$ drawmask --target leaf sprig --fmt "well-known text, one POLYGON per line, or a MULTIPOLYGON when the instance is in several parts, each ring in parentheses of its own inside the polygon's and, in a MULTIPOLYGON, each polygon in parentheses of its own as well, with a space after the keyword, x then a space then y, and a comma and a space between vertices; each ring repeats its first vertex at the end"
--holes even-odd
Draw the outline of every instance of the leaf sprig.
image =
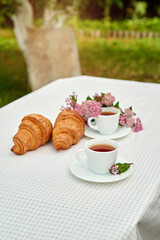
POLYGON ((113 165, 112 165, 110 169, 109 170, 110 173, 114 175, 116 174, 120 175, 122 173, 126 172, 130 167, 130 165, 134 164, 132 163, 117 163, 113 165))
POLYGON ((119 171, 118 175, 119 174, 126 172, 130 167, 130 165, 134 164, 132 163, 117 163, 119 171))

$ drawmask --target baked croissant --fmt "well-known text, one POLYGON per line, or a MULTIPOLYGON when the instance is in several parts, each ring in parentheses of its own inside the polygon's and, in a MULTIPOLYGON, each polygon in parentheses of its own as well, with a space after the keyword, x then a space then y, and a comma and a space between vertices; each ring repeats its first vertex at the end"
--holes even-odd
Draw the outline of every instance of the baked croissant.
POLYGON ((63 149, 68 149, 71 145, 75 144, 81 139, 84 134, 85 126, 83 118, 80 115, 80 114, 73 110, 69 109, 65 109, 59 114, 55 122, 54 127, 52 132, 53 146, 54 146, 56 150, 63 149))
POLYGON ((26 153, 28 151, 33 150, 44 144, 50 140, 52 132, 52 125, 50 121, 50 120, 39 114, 31 114, 29 115, 28 115, 23 118, 18 130, 18 131, 14 137, 13 138, 14 145, 11 149, 12 152, 19 155, 26 153))

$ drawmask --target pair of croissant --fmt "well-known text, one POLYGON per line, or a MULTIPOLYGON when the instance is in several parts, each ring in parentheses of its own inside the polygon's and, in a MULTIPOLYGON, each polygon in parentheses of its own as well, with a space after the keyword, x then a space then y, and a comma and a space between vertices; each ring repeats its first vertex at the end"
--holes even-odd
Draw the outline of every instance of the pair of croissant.
POLYGON ((15 136, 13 138, 14 146, 10 150, 16 154, 21 155, 28 151, 33 150, 46 143, 52 138, 53 140, 53 145, 56 150, 63 149, 68 149, 72 145, 77 143, 81 139, 84 134, 85 127, 83 118, 75 111, 69 109, 65 109, 59 114, 52 129, 52 124, 49 119, 39 114, 31 114, 24 117, 15 136))

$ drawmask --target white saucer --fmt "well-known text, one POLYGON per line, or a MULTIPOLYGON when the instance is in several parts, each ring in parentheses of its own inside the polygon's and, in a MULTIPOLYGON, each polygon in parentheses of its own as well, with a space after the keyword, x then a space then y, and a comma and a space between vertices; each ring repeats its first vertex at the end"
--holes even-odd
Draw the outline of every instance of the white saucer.
POLYGON ((103 135, 98 132, 99 131, 94 130, 87 126, 85 126, 85 130, 84 135, 90 138, 104 138, 102 137, 109 139, 115 139, 123 137, 127 135, 131 132, 131 128, 129 127, 122 126, 118 126, 118 128, 116 132, 110 135, 103 135))
MULTIPOLYGON (((96 174, 90 170, 90 169, 86 167, 80 162, 76 159, 71 163, 70 169, 72 173, 72 174, 81 179, 86 181, 95 182, 99 182, 103 183, 119 181, 128 177, 133 171, 135 167, 134 165, 130 165, 130 168, 125 172, 119 175, 113 175, 109 173, 105 175, 102 175, 96 174)), ((117 162, 125 163, 128 162, 124 159, 120 157, 118 157, 117 162)))

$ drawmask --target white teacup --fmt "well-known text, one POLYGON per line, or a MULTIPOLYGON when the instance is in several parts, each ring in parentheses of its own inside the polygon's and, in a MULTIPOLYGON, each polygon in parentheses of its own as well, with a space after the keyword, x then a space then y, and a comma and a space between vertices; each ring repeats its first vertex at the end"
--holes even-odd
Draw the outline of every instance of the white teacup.
POLYGON ((117 142, 113 140, 98 138, 100 139, 93 139, 86 142, 85 147, 84 149, 79 149, 76 153, 76 158, 87 167, 95 173, 98 174, 105 174, 109 173, 109 170, 112 165, 115 164, 117 159, 119 146, 117 142), (113 150, 110 151, 106 151, 102 152, 103 151, 97 151, 98 147, 100 150, 109 148, 113 150))
POLYGON ((88 118, 88 123, 89 127, 100 132, 102 134, 107 135, 112 134, 116 131, 118 127, 119 121, 120 110, 116 108, 112 107, 105 107, 107 108, 103 108, 101 114, 97 117, 92 117, 88 118), (93 120, 95 120, 95 122, 93 125, 93 120), (107 114, 105 115, 101 115, 105 113, 107 114), (112 115, 107 115, 110 114, 111 114, 112 112, 112 115))

